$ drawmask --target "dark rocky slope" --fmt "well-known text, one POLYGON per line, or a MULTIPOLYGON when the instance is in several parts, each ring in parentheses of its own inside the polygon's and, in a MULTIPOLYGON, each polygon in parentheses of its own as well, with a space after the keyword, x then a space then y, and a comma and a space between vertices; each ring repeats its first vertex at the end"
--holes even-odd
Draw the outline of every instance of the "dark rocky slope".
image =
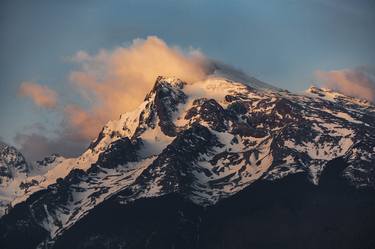
POLYGON ((260 180, 237 194, 212 207, 204 208, 195 205, 183 199, 180 195, 172 194, 157 198, 141 199, 126 205, 119 205, 115 197, 105 202, 84 218, 57 240, 54 248, 58 249, 71 248, 83 249, 120 248, 138 249, 145 248, 163 249, 170 248, 190 249, 197 248, 205 249, 286 248, 326 249, 338 248, 359 249, 375 247, 375 192, 355 189, 349 186, 343 181, 339 174, 345 166, 342 160, 338 159, 331 162, 324 172, 319 186, 312 185, 303 174, 295 174, 273 182, 260 180))

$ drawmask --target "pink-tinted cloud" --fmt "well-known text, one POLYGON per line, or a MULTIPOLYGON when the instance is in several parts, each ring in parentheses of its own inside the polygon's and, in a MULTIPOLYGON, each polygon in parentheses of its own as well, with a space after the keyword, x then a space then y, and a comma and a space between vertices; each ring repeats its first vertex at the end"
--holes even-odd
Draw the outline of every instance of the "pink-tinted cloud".
MULTIPOLYGON (((136 39, 128 47, 120 47, 110 50, 101 50, 95 54, 90 54, 84 51, 77 52, 70 61, 77 64, 77 69, 69 74, 70 83, 74 91, 78 91, 82 99, 75 103, 87 102, 83 106, 76 104, 64 103, 55 110, 61 113, 63 120, 53 139, 48 137, 44 131, 36 131, 20 133, 14 138, 16 142, 29 160, 39 159, 49 154, 57 152, 67 156, 73 156, 87 147, 90 141, 96 138, 105 123, 112 119, 116 119, 123 113, 133 109, 142 102, 146 94, 151 90, 158 75, 177 77, 187 82, 194 82, 204 79, 212 69, 212 62, 197 50, 182 51, 180 48, 168 46, 164 41, 154 36, 144 39, 136 39)), ((20 88, 20 95, 30 97, 36 105, 49 108, 57 107, 57 94, 46 87, 32 82, 23 82, 20 88)))
POLYGON ((70 78, 74 88, 80 92, 82 97, 89 101, 91 105, 89 109, 84 109, 78 106, 71 106, 66 108, 65 112, 71 125, 75 127, 79 134, 87 139, 93 139, 97 134, 105 123, 109 120, 118 118, 120 114, 133 109, 142 102, 145 96, 150 90, 154 83, 156 78, 160 75, 177 77, 188 82, 193 82, 206 78, 209 62, 198 50, 191 50, 186 53, 182 52, 179 48, 169 46, 163 41, 157 37, 151 36, 144 40, 136 39, 129 47, 119 47, 112 50, 102 50, 94 55, 90 55, 84 51, 80 51, 73 57, 73 61, 79 64, 79 69, 71 73, 70 78))
POLYGON ((76 105, 69 105, 64 108, 64 113, 67 119, 67 125, 65 128, 65 135, 69 140, 80 141, 87 141, 91 140, 96 137, 101 129, 105 123, 102 119, 98 119, 98 114, 85 110, 81 107, 76 105))
POLYGON ((374 72, 368 68, 359 68, 357 69, 348 69, 329 71, 318 71, 315 73, 316 77, 325 87, 333 89, 338 91, 346 95, 355 97, 359 97, 370 101, 375 102, 375 76, 374 72))
POLYGON ((37 106, 45 108, 52 108, 56 107, 58 101, 58 97, 57 93, 46 86, 41 85, 33 82, 22 82, 22 84, 20 85, 18 93, 20 96, 29 97, 37 106))

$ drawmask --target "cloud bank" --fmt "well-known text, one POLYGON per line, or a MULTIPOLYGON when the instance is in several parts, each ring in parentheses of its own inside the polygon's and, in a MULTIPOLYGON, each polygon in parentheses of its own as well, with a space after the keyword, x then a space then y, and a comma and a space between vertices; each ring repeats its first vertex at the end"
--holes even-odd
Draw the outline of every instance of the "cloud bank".
POLYGON ((364 67, 356 69, 348 69, 329 71, 317 71, 315 74, 317 79, 326 87, 340 92, 346 95, 366 99, 374 103, 375 103, 375 69, 367 67, 364 67))
POLYGON ((20 96, 29 97, 37 106, 45 108, 55 108, 57 104, 58 97, 56 92, 50 89, 46 86, 41 85, 37 83, 31 82, 22 82, 22 84, 20 85, 18 93, 20 96))
MULTIPOLYGON (((177 47, 169 46, 162 40, 155 36, 151 36, 145 39, 136 39, 128 46, 122 46, 109 50, 103 49, 95 54, 90 54, 84 51, 78 51, 70 60, 77 65, 76 70, 69 73, 69 83, 73 90, 79 92, 82 99, 78 103, 85 102, 84 106, 70 103, 65 103, 57 108, 64 120, 60 125, 58 138, 50 139, 41 133, 18 134, 15 139, 23 152, 33 159, 46 155, 51 152, 57 152, 67 156, 75 155, 78 148, 83 148, 82 144, 88 145, 98 134, 105 123, 112 119, 116 119, 124 112, 132 110, 142 102, 145 96, 151 89, 158 75, 177 77, 187 82, 194 82, 204 79, 212 70, 212 62, 205 57, 199 50, 193 49, 183 50, 177 47)), ((19 93, 23 96, 31 97, 36 105, 48 108, 57 107, 57 94, 51 90, 35 83, 25 82, 21 85, 19 93)))

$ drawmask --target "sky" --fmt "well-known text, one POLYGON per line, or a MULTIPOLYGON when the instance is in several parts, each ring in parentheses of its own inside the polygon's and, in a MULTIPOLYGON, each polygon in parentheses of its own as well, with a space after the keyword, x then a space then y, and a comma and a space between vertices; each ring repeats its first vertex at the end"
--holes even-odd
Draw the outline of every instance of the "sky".
MULTIPOLYGON (((117 60, 121 61, 121 70, 129 67, 138 52, 143 54, 140 60, 131 67, 140 66, 146 58, 150 58, 148 53, 165 58, 164 63, 180 63, 197 73, 196 63, 205 63, 198 59, 219 61, 237 68, 250 75, 275 86, 297 92, 303 91, 313 84, 322 84, 373 101, 375 94, 375 48, 375 0, 238 0, 229 1, 213 0, 168 0, 164 1, 124 0, 33 0, 2 0, 0 7, 0 139, 19 148, 32 160, 39 159, 45 154, 56 152, 69 156, 73 156, 87 146, 98 126, 113 115, 105 115, 105 108, 122 108, 107 101, 114 88, 126 92, 117 97, 129 99, 134 93, 133 85, 120 86, 108 78, 118 69, 117 60), (106 84, 106 89, 87 81, 87 76, 106 84)), ((126 83, 132 74, 126 71, 126 83)), ((186 75, 186 71, 180 71, 181 75, 186 75)), ((146 83, 139 87, 148 88, 146 83)))

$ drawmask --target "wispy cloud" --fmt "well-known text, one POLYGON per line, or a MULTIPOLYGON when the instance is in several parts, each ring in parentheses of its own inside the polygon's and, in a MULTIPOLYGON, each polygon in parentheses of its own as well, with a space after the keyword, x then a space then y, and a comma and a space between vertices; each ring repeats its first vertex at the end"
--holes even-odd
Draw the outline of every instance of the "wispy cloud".
POLYGON ((58 100, 58 96, 56 92, 46 86, 41 85, 37 83, 24 81, 26 82, 22 82, 19 88, 18 93, 20 96, 29 97, 37 106, 45 108, 55 108, 57 104, 58 100))
POLYGON ((375 70, 369 67, 363 67, 355 69, 346 69, 330 71, 316 71, 315 74, 317 80, 321 82, 323 86, 336 90, 340 92, 349 96, 358 97, 371 101, 375 103, 375 70))

